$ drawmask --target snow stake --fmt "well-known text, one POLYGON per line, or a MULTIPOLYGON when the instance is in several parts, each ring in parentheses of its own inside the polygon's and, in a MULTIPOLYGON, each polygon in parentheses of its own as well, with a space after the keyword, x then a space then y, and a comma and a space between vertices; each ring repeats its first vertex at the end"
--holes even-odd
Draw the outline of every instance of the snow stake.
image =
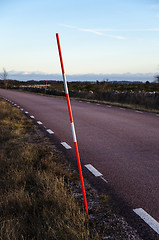
POLYGON ((68 89, 67 82, 65 74, 64 66, 63 61, 61 48, 60 44, 59 35, 60 34, 56 33, 56 36, 58 48, 60 60, 62 73, 64 84, 65 91, 67 102, 68 109, 70 120, 72 132, 74 144, 76 155, 77 161, 79 172, 81 184, 83 196, 85 209, 85 210, 88 215, 88 209, 86 196, 84 184, 82 171, 80 159, 78 147, 77 142, 75 129, 74 124, 72 112, 70 101, 68 89))

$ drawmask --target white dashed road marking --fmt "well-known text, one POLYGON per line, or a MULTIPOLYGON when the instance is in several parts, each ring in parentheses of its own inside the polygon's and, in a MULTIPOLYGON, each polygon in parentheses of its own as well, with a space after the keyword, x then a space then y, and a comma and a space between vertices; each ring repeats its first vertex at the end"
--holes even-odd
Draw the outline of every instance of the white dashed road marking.
POLYGON ((107 107, 111 108, 113 106, 107 105, 107 107))
POLYGON ((61 142, 61 146, 62 145, 67 149, 71 149, 73 147, 69 146, 66 142, 61 142))
POLYGON ((99 177, 103 175, 104 174, 102 174, 90 164, 85 165, 86 168, 91 172, 92 172, 93 175, 97 177, 99 177))
POLYGON ((42 125, 42 122, 41 121, 37 121, 38 124, 41 125, 42 125))
POLYGON ((35 119, 35 117, 34 116, 30 116, 30 118, 35 119))
POLYGON ((140 113, 144 113, 141 111, 136 110, 135 112, 140 113))
POLYGON ((132 210, 145 221, 153 230, 159 234, 159 223, 145 211, 141 208, 136 209, 132 210))
POLYGON ((101 176, 100 177, 104 182, 108 183, 108 181, 101 176))
POLYGON ((95 168, 90 164, 85 164, 87 165, 83 165, 96 177, 100 177, 105 183, 108 183, 108 181, 104 178, 102 173, 101 173, 95 168))
POLYGON ((47 132, 50 134, 54 134, 54 133, 51 129, 47 129, 47 132))
POLYGON ((25 113, 26 114, 28 114, 27 110, 25 113))

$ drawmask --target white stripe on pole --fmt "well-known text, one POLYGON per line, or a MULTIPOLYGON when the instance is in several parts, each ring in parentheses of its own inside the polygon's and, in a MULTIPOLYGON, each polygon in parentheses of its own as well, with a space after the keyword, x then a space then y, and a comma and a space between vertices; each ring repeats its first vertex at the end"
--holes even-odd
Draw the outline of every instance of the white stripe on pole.
POLYGON ((59 37, 59 35, 60 34, 56 33, 56 36, 58 48, 60 60, 61 65, 62 73, 64 84, 66 96, 68 108, 70 119, 71 126, 72 132, 74 143, 75 149, 77 160, 77 161, 79 172, 81 184, 83 196, 85 209, 85 210, 88 215, 88 209, 86 196, 84 184, 82 172, 82 170, 81 166, 79 153, 78 148, 76 137, 75 129, 73 121, 72 111, 69 97, 68 88, 65 73, 63 61, 61 49, 59 37))
POLYGON ((63 76, 64 86, 65 90, 65 94, 68 94, 69 93, 68 90, 67 82, 65 73, 63 73, 62 76, 63 76))
POLYGON ((72 122, 71 125, 72 133, 73 137, 73 141, 76 142, 77 142, 75 131, 74 122, 72 122))

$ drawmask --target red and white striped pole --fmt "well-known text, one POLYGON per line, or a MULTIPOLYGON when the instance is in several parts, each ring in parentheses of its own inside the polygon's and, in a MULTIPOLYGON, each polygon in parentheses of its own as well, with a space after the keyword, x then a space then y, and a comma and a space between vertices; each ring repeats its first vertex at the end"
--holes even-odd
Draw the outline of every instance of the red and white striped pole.
POLYGON ((56 36, 58 48, 60 60, 62 72, 63 79, 64 83, 65 91, 67 102, 69 114, 71 126, 73 138, 74 144, 77 160, 77 161, 79 172, 81 184, 83 196, 85 209, 85 210, 88 215, 88 209, 86 196, 84 184, 83 178, 81 165, 77 142, 75 130, 73 119, 73 117, 71 107, 69 95, 68 89, 67 82, 65 74, 64 66, 63 61, 61 49, 59 37, 59 35, 60 34, 56 33, 56 36))

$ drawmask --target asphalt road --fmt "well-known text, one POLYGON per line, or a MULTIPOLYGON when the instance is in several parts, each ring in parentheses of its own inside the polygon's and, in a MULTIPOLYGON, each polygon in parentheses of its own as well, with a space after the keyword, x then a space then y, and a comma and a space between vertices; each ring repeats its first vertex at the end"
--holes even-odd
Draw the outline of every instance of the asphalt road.
MULTIPOLYGON (((73 100, 71 101, 75 126, 81 159, 82 164, 92 164, 98 171, 102 173, 104 178, 108 181, 108 185, 113 188, 117 195, 126 202, 134 209, 138 208, 142 208, 156 220, 159 222, 159 115, 151 113, 146 113, 104 105, 98 105, 94 103, 81 102, 73 100)), ((55 134, 62 141, 66 142, 73 147, 73 143, 71 130, 67 108, 66 100, 61 98, 48 97, 15 91, 0 89, 0 96, 4 96, 20 105, 24 110, 29 112, 30 115, 34 115, 35 119, 40 121, 48 128, 55 132, 55 134)))

